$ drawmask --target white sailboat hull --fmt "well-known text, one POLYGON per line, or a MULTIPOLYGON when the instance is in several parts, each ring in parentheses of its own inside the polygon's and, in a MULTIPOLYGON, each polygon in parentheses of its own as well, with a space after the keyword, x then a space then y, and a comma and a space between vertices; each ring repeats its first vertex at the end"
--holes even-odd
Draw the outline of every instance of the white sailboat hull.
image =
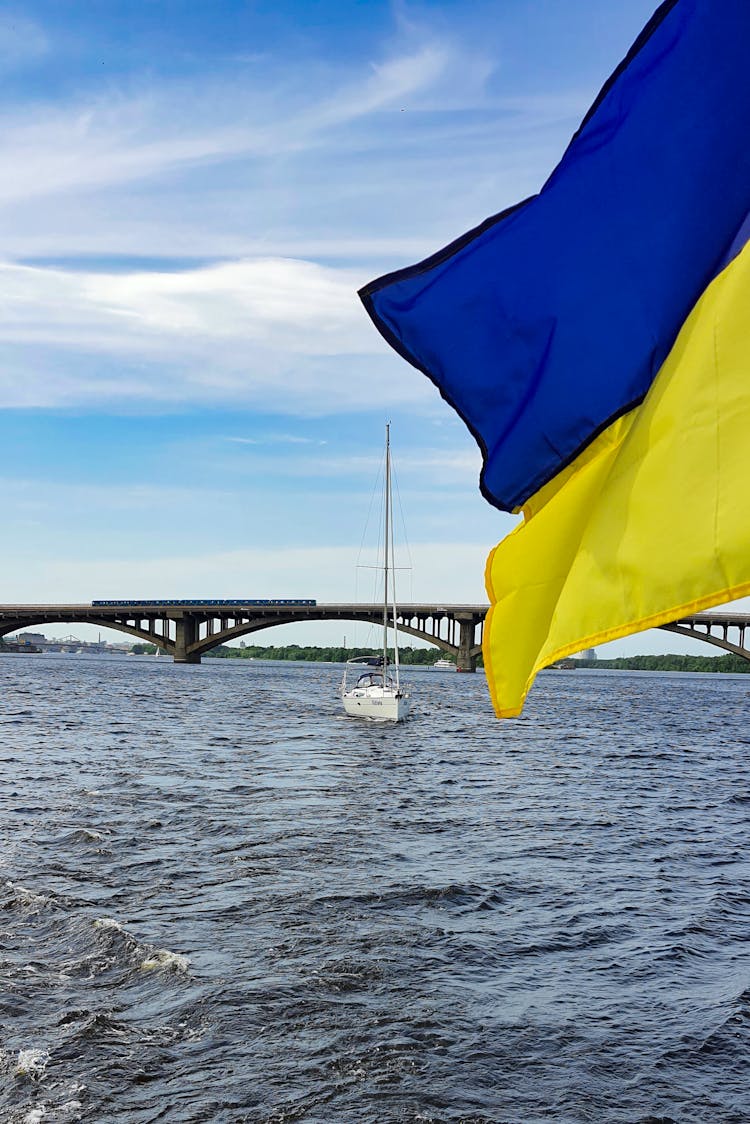
POLYGON ((346 714, 354 717, 367 718, 384 721, 399 722, 404 720, 408 716, 410 707, 409 693, 370 688, 362 691, 354 689, 341 695, 346 714))

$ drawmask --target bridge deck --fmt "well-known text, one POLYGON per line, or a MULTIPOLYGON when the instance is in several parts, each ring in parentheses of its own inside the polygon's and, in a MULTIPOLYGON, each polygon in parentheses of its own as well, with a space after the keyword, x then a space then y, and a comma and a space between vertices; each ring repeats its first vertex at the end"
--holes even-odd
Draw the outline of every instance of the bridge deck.
MULTIPOLYGON (((215 610, 222 614, 234 609, 288 612, 291 607, 299 613, 312 612, 323 609, 333 611, 360 609, 371 611, 378 608, 382 613, 382 603, 366 602, 319 602, 314 605, 259 605, 241 601, 218 604, 214 601, 196 601, 175 604, 166 601, 143 603, 135 601, 122 605, 93 605, 89 602, 85 603, 14 603, 0 604, 0 616, 17 615, 26 611, 33 613, 53 611, 70 612, 88 612, 94 615, 111 612, 121 612, 125 609, 137 609, 154 612, 189 610, 202 611, 215 610)), ((446 601, 441 603, 429 602, 404 603, 399 606, 399 612, 430 613, 465 611, 476 613, 486 613, 489 607, 487 603, 455 603, 446 601)), ((733 623, 750 624, 750 614, 731 611, 709 610, 687 616, 683 619, 695 619, 720 623, 729 620, 733 623)))
MULTIPOLYGON (((0 617, 43 614, 48 612, 86 614, 93 616, 121 615, 126 611, 143 613, 144 615, 178 613, 182 611, 213 612, 218 616, 232 616, 232 610, 260 612, 267 614, 288 615, 291 610, 300 615, 314 615, 322 610, 333 614, 353 611, 382 612, 382 603, 342 602, 307 605, 259 605, 240 601, 218 605, 209 601, 184 602, 177 605, 166 602, 132 603, 118 605, 66 604, 0 604, 0 617)), ((398 609, 399 615, 433 615, 444 613, 468 612, 474 614, 487 614, 488 604, 442 603, 438 605, 434 603, 411 603, 399 605, 398 609)))

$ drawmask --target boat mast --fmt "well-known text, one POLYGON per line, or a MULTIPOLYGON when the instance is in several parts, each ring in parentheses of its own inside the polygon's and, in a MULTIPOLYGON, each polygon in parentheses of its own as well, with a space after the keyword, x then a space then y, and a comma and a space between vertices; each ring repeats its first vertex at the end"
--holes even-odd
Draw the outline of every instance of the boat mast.
MULTIPOLYGON (((392 571, 391 593, 392 605, 392 615, 394 638, 394 660, 396 689, 399 690, 399 661, 396 592, 395 539, 395 533, 393 513, 393 497, 390 470, 389 473, 389 495, 390 517, 390 552, 392 571)), ((390 467, 390 455, 389 457, 389 469, 390 467)))
POLYGON ((383 675, 384 687, 387 673, 388 661, 388 581, 389 559, 390 511, 390 423, 386 423, 385 486, 384 541, 384 590, 383 613, 383 675))

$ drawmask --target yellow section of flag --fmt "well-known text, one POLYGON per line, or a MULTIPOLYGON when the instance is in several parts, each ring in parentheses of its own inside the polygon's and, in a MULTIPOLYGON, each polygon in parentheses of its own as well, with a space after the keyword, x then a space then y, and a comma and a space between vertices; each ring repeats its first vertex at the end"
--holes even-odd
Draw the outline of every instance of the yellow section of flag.
POLYGON ((569 466, 524 505, 524 522, 492 551, 487 562, 486 583, 491 605, 484 632, 484 661, 493 702, 499 717, 517 717, 537 672, 557 659, 750 593, 750 245, 710 284, 691 314, 643 403, 608 428, 569 466))

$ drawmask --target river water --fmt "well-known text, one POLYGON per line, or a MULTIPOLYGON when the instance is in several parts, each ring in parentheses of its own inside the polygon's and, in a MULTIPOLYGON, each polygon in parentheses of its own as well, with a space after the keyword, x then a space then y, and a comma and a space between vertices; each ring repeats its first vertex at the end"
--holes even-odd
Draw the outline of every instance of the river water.
POLYGON ((0 659, 0 1120, 14 1124, 189 1122, 497 1122, 744 1124, 750 1119, 750 772, 750 677, 675 676, 576 671, 542 674, 520 721, 500 723, 492 718, 483 677, 413 670, 414 715, 403 727, 380 726, 342 717, 336 696, 339 668, 208 659, 201 667, 174 666, 169 660, 8 655, 0 659))

